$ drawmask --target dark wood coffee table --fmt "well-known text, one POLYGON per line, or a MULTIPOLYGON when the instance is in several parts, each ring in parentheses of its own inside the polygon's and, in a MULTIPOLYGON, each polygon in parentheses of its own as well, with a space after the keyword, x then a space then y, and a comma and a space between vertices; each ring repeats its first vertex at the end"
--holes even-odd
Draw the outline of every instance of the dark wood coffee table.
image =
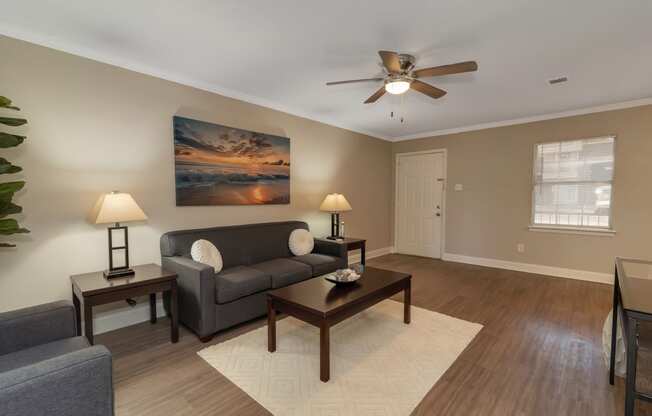
POLYGON ((362 276, 354 285, 346 286, 337 286, 321 277, 315 278, 268 292, 268 350, 273 353, 276 349, 276 318, 277 312, 283 312, 296 318, 320 328, 320 380, 324 382, 328 381, 330 377, 330 327, 400 292, 404 292, 404 320, 405 324, 410 324, 411 284, 411 275, 403 273, 367 267, 362 276))

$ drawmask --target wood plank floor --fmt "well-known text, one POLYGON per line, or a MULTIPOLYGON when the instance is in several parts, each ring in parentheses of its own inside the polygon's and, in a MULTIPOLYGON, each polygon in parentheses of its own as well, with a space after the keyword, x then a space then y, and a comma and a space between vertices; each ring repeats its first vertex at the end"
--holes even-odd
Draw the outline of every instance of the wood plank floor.
MULTIPOLYGON (((414 305, 466 320, 483 324, 484 328, 448 371, 434 386, 414 411, 412 415, 592 415, 623 415, 624 387, 620 378, 614 388, 608 384, 606 368, 602 358, 602 326, 611 302, 611 286, 401 255, 388 255, 368 261, 369 265, 413 273, 412 300, 414 305)), ((97 342, 105 344, 114 354, 114 375, 117 414, 122 416, 143 415, 269 415, 266 410, 196 355, 197 351, 211 344, 218 343, 264 325, 261 319, 224 332, 207 344, 203 344, 192 334, 182 328, 179 344, 169 344, 169 322, 165 318, 155 325, 144 323, 97 336, 97 342)), ((638 402, 637 415, 652 415, 652 404, 638 402)), ((650 383, 643 379, 640 387, 650 387, 650 383)))

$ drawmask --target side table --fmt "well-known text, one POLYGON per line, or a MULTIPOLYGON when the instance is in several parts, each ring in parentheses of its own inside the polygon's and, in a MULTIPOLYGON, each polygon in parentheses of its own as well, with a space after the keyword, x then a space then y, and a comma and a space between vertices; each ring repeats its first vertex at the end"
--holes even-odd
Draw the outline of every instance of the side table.
POLYGON ((347 251, 360 250, 361 252, 361 260, 360 262, 364 267, 366 259, 365 257, 366 255, 366 240, 364 239, 350 237, 346 237, 339 240, 335 240, 325 239, 325 241, 336 242, 340 244, 346 245, 347 251))
POLYGON ((76 313, 77 334, 81 336, 81 311, 83 306, 84 320, 84 332, 90 344, 93 344, 93 331, 92 308, 98 305, 105 304, 144 295, 149 295, 150 305, 150 322, 156 323, 156 292, 170 292, 171 343, 177 343, 178 337, 177 274, 167 271, 155 264, 146 264, 133 267, 134 275, 109 279, 105 278, 102 271, 70 276, 72 287, 72 295, 76 313))

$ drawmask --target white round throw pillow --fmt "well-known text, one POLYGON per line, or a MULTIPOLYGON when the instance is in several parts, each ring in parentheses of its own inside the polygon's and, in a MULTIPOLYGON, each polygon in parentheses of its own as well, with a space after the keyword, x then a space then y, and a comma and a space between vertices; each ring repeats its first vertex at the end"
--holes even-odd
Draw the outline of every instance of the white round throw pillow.
POLYGON ((212 266, 217 274, 219 272, 223 269, 223 259, 218 249, 210 241, 201 239, 194 242, 191 248, 191 256, 194 261, 212 266))
POLYGON ((290 250, 295 256, 299 256, 311 253, 314 247, 314 239, 311 233, 304 229, 296 229, 290 234, 289 241, 289 246, 290 250))

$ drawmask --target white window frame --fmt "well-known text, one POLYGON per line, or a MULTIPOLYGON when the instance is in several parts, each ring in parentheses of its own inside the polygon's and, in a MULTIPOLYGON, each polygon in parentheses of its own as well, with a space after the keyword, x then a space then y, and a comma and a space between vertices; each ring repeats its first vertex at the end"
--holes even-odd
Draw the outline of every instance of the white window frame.
MULTIPOLYGON (((533 147, 532 154, 531 206, 530 224, 528 228, 530 231, 549 232, 586 235, 600 235, 611 236, 616 233, 613 222, 614 202, 614 188, 616 168, 616 160, 617 136, 612 134, 611 135, 595 136, 576 139, 569 139, 540 142, 535 143, 533 147), (609 226, 605 227, 576 226, 535 224, 536 194, 535 190, 537 185, 536 176, 537 148, 541 145, 571 141, 589 140, 599 138, 612 138, 614 142, 613 145, 613 154, 614 158, 611 182, 610 193, 609 226)), ((591 183, 589 181, 580 181, 583 182, 591 183)))

